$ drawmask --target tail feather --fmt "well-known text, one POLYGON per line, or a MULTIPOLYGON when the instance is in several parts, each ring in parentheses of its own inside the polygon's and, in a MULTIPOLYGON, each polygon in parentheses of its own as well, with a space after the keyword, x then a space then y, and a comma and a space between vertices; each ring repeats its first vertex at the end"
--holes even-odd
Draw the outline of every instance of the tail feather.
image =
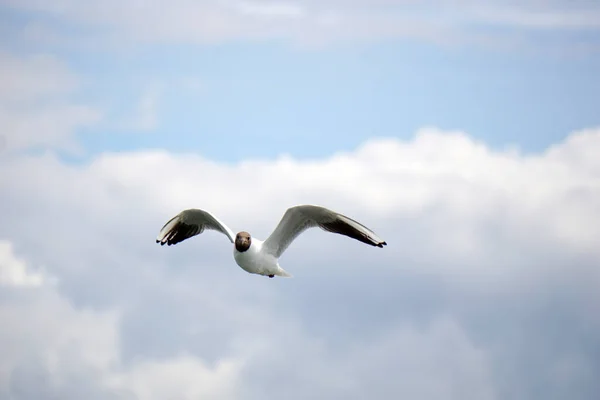
POLYGON ((279 267, 278 271, 274 274, 277 276, 291 278, 293 277, 293 275, 283 269, 284 268, 279 267))

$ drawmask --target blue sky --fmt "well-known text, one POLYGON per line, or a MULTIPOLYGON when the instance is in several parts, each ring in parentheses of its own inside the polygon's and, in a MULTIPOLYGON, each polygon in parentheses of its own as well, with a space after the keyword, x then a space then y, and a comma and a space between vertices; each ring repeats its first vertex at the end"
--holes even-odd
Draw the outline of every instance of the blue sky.
MULTIPOLYGON (((447 5, 437 19, 426 1, 416 15, 433 26, 409 35, 394 32, 370 35, 368 29, 330 42, 327 30, 307 44, 298 42, 294 30, 280 27, 258 39, 244 36, 245 28, 251 34, 253 24, 229 35, 218 36, 220 31, 205 33, 211 40, 202 44, 203 33, 192 26, 186 36, 172 38, 169 30, 176 21, 161 21, 166 27, 145 37, 132 24, 143 24, 144 12, 129 20, 102 14, 103 6, 90 6, 89 10, 98 9, 99 17, 79 6, 61 14, 59 6, 7 2, 1 9, 5 28, 17 39, 3 44, 18 55, 39 52, 56 55, 84 84, 69 98, 95 106, 102 114, 102 123, 73 132, 87 154, 143 148, 162 148, 174 151, 193 151, 214 159, 232 161, 247 157, 275 157, 283 152, 298 157, 316 157, 354 148, 371 137, 411 138, 420 127, 433 126, 448 130, 462 130, 496 148, 516 145, 526 152, 539 151, 576 130, 600 124, 595 105, 600 91, 597 25, 587 20, 598 12, 591 4, 585 13, 574 7, 572 16, 560 19, 561 2, 549 3, 545 8, 534 3, 520 8, 506 6, 457 9, 447 5), (152 121, 142 133, 121 121, 135 117, 142 102, 147 102, 144 116, 152 121), (538 27, 539 20, 556 24, 538 27), (502 18, 491 19, 494 9, 502 18)), ((374 31, 384 6, 373 3, 371 16, 359 0, 337 9, 341 16, 345 11, 374 31)), ((389 12, 391 27, 402 25, 407 7, 397 2, 400 7, 389 12)), ((173 8, 185 14, 185 6, 174 3, 173 8)), ((308 9, 321 10, 318 5, 307 2, 308 9)), ((300 30, 301 39, 308 33, 300 30)), ((149 8, 148 18, 155 16, 149 8)))
POLYGON ((171 49, 165 47, 137 52, 133 56, 112 58, 108 61, 91 58, 73 60, 86 75, 96 77, 101 84, 90 91, 90 96, 110 100, 116 113, 134 108, 144 85, 176 80, 180 75, 198 77, 198 90, 188 91, 178 88, 167 88, 157 96, 156 130, 142 134, 128 135, 94 132, 83 137, 90 151, 159 147, 177 151, 195 151, 218 160, 237 160, 244 157, 274 157, 283 152, 298 157, 318 157, 342 150, 350 150, 372 137, 395 137, 408 140, 418 128, 428 125, 450 130, 463 130, 497 148, 516 144, 526 151, 539 151, 574 130, 600 123, 595 105, 600 88, 597 72, 599 65, 596 58, 579 60, 467 49, 452 50, 419 43, 388 43, 376 45, 316 51, 287 48, 283 45, 227 45, 206 49, 187 47, 171 49))
POLYGON ((335 399, 505 400, 597 400, 600 396, 600 189, 600 78, 600 3, 588 1, 328 0, 177 0, 148 2, 112 0, 0 0, 0 323, 0 399, 192 400, 335 399), (154 241, 164 223, 185 208, 200 208, 213 213, 233 230, 264 240, 289 206, 308 203, 323 205, 363 223, 389 244, 382 249, 313 228, 300 235, 281 256, 281 265, 293 278, 267 278, 241 270, 232 258, 232 244, 220 233, 208 230, 174 246, 160 246, 154 241))

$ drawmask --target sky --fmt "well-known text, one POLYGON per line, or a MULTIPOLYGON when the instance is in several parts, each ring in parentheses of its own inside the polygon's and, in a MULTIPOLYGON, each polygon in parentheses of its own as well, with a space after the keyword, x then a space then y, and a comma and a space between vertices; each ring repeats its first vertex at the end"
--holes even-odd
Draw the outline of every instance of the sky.
POLYGON ((398 0, 204 1, 176 0, 156 2, 0 0, 0 331, 0 400, 43 399, 359 399, 416 398, 426 400, 597 399, 600 393, 600 115, 600 5, 590 1, 414 1, 398 0), (320 204, 349 216, 370 227, 389 244, 383 250, 315 229, 304 232, 281 257, 281 266, 294 277, 270 279, 244 272, 233 261, 231 243, 221 234, 209 231, 172 247, 159 247, 154 239, 165 222, 184 208, 202 208, 215 214, 231 228, 265 240, 288 207, 298 204, 320 204))

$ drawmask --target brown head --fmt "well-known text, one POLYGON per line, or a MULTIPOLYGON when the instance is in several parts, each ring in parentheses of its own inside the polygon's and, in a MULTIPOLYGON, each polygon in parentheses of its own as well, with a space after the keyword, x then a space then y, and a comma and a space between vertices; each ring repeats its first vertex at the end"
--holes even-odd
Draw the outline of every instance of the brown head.
POLYGON ((251 244, 251 235, 247 232, 244 231, 237 233, 235 240, 235 248, 240 252, 244 252, 248 250, 251 244))

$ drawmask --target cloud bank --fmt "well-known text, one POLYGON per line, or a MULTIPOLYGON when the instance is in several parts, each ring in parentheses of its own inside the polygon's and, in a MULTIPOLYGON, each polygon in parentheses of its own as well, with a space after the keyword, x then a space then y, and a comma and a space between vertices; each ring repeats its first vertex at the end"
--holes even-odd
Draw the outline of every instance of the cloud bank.
POLYGON ((75 101, 74 97, 82 85, 80 78, 55 56, 45 53, 21 57, 13 54, 0 52, 0 127, 0 152, 11 152, 34 148, 59 148, 72 151, 78 150, 76 143, 72 141, 72 135, 75 130, 91 126, 101 121, 102 113, 94 107, 75 101))
POLYGON ((598 382, 600 338, 600 227, 600 158, 600 129, 575 132, 540 154, 522 154, 515 150, 495 151, 462 132, 444 132, 432 128, 419 130, 410 142, 382 138, 367 142, 353 151, 314 160, 298 160, 285 156, 272 160, 253 159, 233 164, 218 163, 194 154, 174 154, 158 150, 101 155, 82 165, 67 164, 50 152, 35 156, 8 154, 0 158, 0 240, 0 269, 3 279, 0 288, 0 399, 165 399, 360 398, 481 399, 596 399, 600 391, 598 382), (243 229, 265 239, 289 205, 317 202, 364 222, 388 242, 386 249, 375 249, 343 237, 313 230, 302 235, 283 256, 280 264, 296 277, 289 279, 269 279, 244 273, 233 261, 229 241, 212 231, 172 248, 159 247, 153 240, 164 221, 185 207, 200 207, 214 212, 235 231, 243 229))
MULTIPOLYGON (((109 41, 113 47, 123 43, 148 44, 180 43, 193 44, 211 44, 238 41, 282 40, 305 45, 321 45, 334 42, 407 38, 443 44, 477 44, 487 46, 512 46, 524 41, 524 32, 547 35, 548 44, 566 46, 574 43, 561 40, 575 32, 596 32, 600 27, 600 8, 592 2, 572 2, 558 1, 542 2, 533 0, 516 2, 432 1, 379 0, 278 1, 251 0, 203 1, 178 0, 143 4, 137 2, 97 1, 80 2, 72 0, 49 2, 36 0, 4 0, 0 4, 11 10, 27 13, 33 17, 27 25, 18 27, 18 37, 36 43, 73 46, 78 40, 70 33, 74 31, 84 34, 86 42, 98 44, 109 41), (551 31, 559 32, 558 37, 551 31)), ((580 45, 597 46, 597 40, 583 40, 580 34, 580 45)))

